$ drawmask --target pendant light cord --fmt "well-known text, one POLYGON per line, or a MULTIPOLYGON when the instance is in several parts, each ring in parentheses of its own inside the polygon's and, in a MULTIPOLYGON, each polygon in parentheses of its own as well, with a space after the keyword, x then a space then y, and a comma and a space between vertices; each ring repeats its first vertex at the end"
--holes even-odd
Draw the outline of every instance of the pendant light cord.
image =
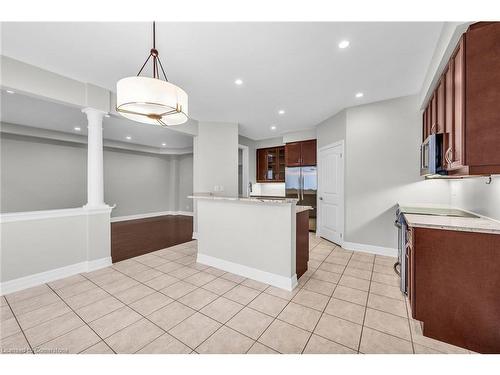
POLYGON ((150 51, 150 53, 148 57, 142 66, 137 75, 137 76, 141 76, 140 75, 147 64, 151 57, 153 57, 153 78, 160 79, 159 74, 158 64, 163 74, 165 81, 169 82, 168 81, 167 77, 160 59, 158 51, 156 49, 156 28, 155 21, 153 21, 153 47, 150 51))

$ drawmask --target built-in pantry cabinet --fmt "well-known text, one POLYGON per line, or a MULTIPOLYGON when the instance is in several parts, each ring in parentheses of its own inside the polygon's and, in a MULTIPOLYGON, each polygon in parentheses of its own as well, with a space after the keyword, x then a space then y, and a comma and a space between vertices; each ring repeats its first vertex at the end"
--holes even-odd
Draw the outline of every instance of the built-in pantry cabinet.
POLYGON ((500 32, 500 22, 479 22, 470 26, 460 39, 449 61, 425 107, 422 116, 422 141, 432 134, 443 134, 443 164, 449 175, 463 176, 500 173, 500 32))

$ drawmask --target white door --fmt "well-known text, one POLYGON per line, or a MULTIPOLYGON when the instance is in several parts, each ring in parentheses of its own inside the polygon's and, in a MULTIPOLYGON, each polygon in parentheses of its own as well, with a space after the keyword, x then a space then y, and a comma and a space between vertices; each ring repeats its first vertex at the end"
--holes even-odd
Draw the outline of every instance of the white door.
POLYGON ((344 172, 343 153, 344 143, 342 141, 332 145, 324 147, 319 150, 318 177, 318 197, 319 219, 319 230, 320 236, 337 244, 342 245, 343 241, 344 213, 344 172))

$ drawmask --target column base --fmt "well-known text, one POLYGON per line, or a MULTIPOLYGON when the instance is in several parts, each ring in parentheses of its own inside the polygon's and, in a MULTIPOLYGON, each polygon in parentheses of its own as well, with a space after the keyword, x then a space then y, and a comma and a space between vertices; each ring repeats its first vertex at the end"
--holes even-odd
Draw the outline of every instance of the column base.
POLYGON ((86 210, 95 212, 96 211, 111 212, 111 210, 116 206, 110 206, 106 204, 96 205, 91 205, 87 204, 82 207, 82 208, 86 210))

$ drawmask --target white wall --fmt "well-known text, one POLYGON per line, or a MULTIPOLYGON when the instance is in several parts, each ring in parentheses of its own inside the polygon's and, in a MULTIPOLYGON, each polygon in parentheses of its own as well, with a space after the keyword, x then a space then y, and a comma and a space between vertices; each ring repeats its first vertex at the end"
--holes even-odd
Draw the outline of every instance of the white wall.
POLYGON ((298 131, 286 133, 283 136, 283 143, 288 143, 307 140, 314 139, 316 138, 316 128, 311 128, 313 129, 309 129, 298 131))
POLYGON ((252 184, 256 184, 256 141, 253 140, 249 138, 239 135, 238 140, 239 145, 244 145, 248 147, 248 154, 249 158, 248 162, 249 180, 252 184))
POLYGON ((500 176, 492 176, 492 180, 491 184, 486 184, 486 178, 469 178, 458 180, 450 180, 451 201, 451 205, 455 207, 466 209, 497 220, 500 220, 500 176))
POLYGON ((346 177, 345 182, 346 226, 345 241, 397 248, 397 232, 393 224, 397 202, 434 203, 449 203, 448 181, 438 180, 425 180, 420 176, 419 165, 419 152, 421 129, 421 119, 417 96, 415 95, 355 107, 347 109, 346 144, 346 177))
POLYGON ((283 203, 274 204, 267 202, 248 202, 225 200, 198 199, 196 204, 198 208, 198 261, 231 272, 282 288, 290 290, 296 282, 295 255, 295 229, 296 223, 295 204, 283 203))
POLYGON ((199 122, 198 134, 194 139, 193 147, 194 155, 194 192, 213 192, 222 188, 224 190, 216 192, 226 196, 238 196, 238 125, 229 123, 199 122))
POLYGON ((258 196, 277 196, 284 197, 286 193, 285 183, 258 183, 254 184, 252 193, 249 195, 258 196))
POLYGON ((1 232, 1 268, 0 277, 2 294, 8 293, 77 273, 110 265, 110 209, 91 211, 81 208, 52 211, 41 211, 34 213, 13 213, 2 216, 1 232))
POLYGON ((320 124, 317 129, 318 148, 345 138, 345 227, 344 240, 351 243, 371 245, 393 249, 397 247, 397 231, 393 224, 395 217, 396 203, 400 202, 449 204, 450 200, 449 195, 448 182, 443 180, 424 180, 419 174, 419 151, 421 127, 418 97, 415 95, 349 108, 320 124))
POLYGON ((346 136, 346 110, 342 110, 333 116, 325 120, 317 125, 316 129, 317 145, 318 149, 331 144, 337 142, 341 140, 345 140, 346 136))

